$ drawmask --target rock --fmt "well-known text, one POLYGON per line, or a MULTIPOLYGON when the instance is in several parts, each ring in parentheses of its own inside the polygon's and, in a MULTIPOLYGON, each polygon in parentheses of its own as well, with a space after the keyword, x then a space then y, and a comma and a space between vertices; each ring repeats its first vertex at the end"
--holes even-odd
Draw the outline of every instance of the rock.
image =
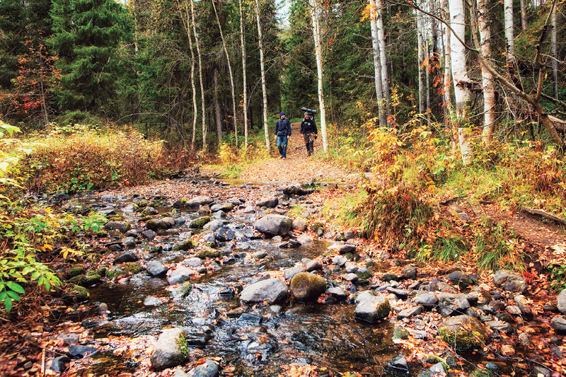
POLYGON ((162 304, 162 300, 159 298, 153 296, 149 296, 144 299, 144 306, 158 306, 162 304))
POLYGON ((212 199, 210 197, 206 196, 199 196, 197 197, 190 199, 192 200, 187 200, 185 203, 185 207, 189 208, 193 208, 197 207, 197 208, 201 205, 207 205, 211 203, 212 203, 212 199))
POLYGON ((410 333, 405 328, 400 326, 397 326, 394 328, 392 340, 404 339, 408 339, 410 337, 410 333))
POLYGON ((212 220, 211 219, 209 216, 205 216, 197 219, 193 220, 189 223, 189 228, 194 229, 201 229, 212 220))
POLYGON ((439 334, 445 342, 452 346, 459 351, 467 351, 476 348, 480 348, 489 341, 488 333, 479 320, 473 317, 466 315, 461 315, 447 319, 439 330, 439 334))
POLYGON ((104 227, 107 230, 117 230, 123 233, 127 232, 131 227, 129 224, 122 222, 111 221, 107 223, 106 223, 104 227))
POLYGON ((408 291, 402 289, 398 289, 390 287, 389 288, 388 286, 386 290, 390 293, 391 293, 395 294, 398 298, 405 299, 408 297, 409 293, 408 291))
POLYGON ((213 220, 209 222, 203 227, 203 229, 212 231, 213 232, 217 231, 219 229, 224 226, 224 221, 218 220, 213 220))
POLYGON ((176 251, 186 251, 192 249, 194 249, 195 245, 193 241, 189 239, 188 240, 182 241, 178 243, 177 243, 173 246, 173 250, 176 251))
POLYGON ((494 282, 496 286, 502 287, 505 291, 520 292, 524 292, 527 287, 527 283, 525 279, 521 276, 505 270, 500 270, 495 273, 494 278, 494 282))
POLYGON ((58 356, 60 357, 55 357, 52 362, 51 367, 52 370, 58 373, 61 373, 68 369, 66 364, 70 362, 72 360, 67 356, 58 356))
POLYGON ((146 228, 147 228, 154 231, 165 230, 173 228, 176 224, 176 222, 174 218, 170 217, 164 217, 166 218, 158 219, 153 219, 146 222, 146 228))
POLYGON ((418 271, 416 267, 410 266, 403 269, 402 272, 403 277, 407 279, 413 279, 411 280, 417 279, 418 271))
POLYGON ((391 273, 386 273, 382 275, 381 278, 382 281, 388 281, 386 282, 392 281, 396 281, 400 280, 398 275, 391 273))
POLYGON ((163 265, 160 261, 155 261, 155 260, 147 263, 146 269, 149 274, 153 276, 158 276, 165 275, 168 270, 168 268, 163 265))
POLYGON ((275 208, 279 203, 279 201, 277 197, 273 197, 269 198, 263 198, 261 199, 256 202, 256 206, 260 207, 275 208))
POLYGON ((278 278, 273 278, 258 282, 247 287, 243 290, 240 296, 240 300, 245 303, 256 303, 265 301, 271 304, 279 303, 285 300, 288 295, 286 283, 278 278))
POLYGON ((156 238, 156 233, 152 230, 148 230, 141 232, 141 235, 149 241, 151 241, 156 238))
POLYGON ((87 318, 81 322, 81 326, 86 329, 95 328, 107 322, 104 319, 100 318, 87 318))
POLYGON ((283 236, 287 234, 290 230, 292 225, 292 219, 286 216, 279 215, 273 214, 269 214, 256 221, 254 227, 259 231, 268 235, 274 236, 279 235, 283 236))
POLYGON ((446 371, 444 367, 444 363, 440 362, 431 367, 429 370, 432 376, 433 375, 440 375, 444 376, 446 375, 446 371))
POLYGON ((337 252, 341 255, 346 255, 344 254, 352 253, 352 254, 356 252, 356 247, 355 245, 339 243, 335 243, 328 248, 329 251, 333 251, 337 252))
POLYGON ((350 273, 343 276, 344 280, 348 281, 349 282, 355 282, 359 279, 357 275, 353 273, 350 273))
POLYGON ((219 375, 219 370, 217 365, 211 360, 206 360, 204 363, 199 365, 191 370, 188 374, 188 376, 193 377, 215 377, 219 375))
POLYGON ((123 244, 128 247, 134 247, 136 245, 134 237, 125 237, 122 241, 123 244))
POLYGON ((219 212, 217 211, 222 211, 226 213, 231 211, 234 207, 231 203, 220 203, 222 204, 217 204, 212 206, 210 209, 212 213, 219 212))
POLYGON ((178 267, 174 270, 168 272, 168 276, 169 275, 167 279, 169 284, 175 284, 184 282, 189 280, 191 276, 195 275, 198 273, 192 269, 191 269, 187 267, 181 266, 179 267, 178 267))
POLYGON ((511 315, 517 316, 522 314, 522 313, 519 307, 512 305, 505 307, 506 312, 510 314, 511 315))
POLYGON ((197 257, 192 257, 194 258, 190 258, 183 261, 183 264, 188 267, 196 268, 201 266, 202 265, 202 261, 201 259, 197 257))
POLYGON ((338 300, 345 300, 348 296, 348 294, 342 288, 338 287, 334 287, 326 290, 326 292, 329 296, 330 295, 338 300))
POLYGON ((552 374, 550 370, 542 366, 537 365, 533 365, 531 369, 531 376, 536 377, 550 377, 553 375, 552 374))
POLYGON ((322 264, 317 260, 312 260, 306 264, 305 269, 308 273, 309 272, 317 270, 322 269, 322 264))
POLYGON ((154 350, 150 359, 153 369, 158 371, 176 366, 182 364, 188 356, 187 344, 182 330, 177 328, 171 328, 163 331, 154 347, 154 350))
POLYGON ((305 219, 301 218, 296 218, 295 220, 294 218, 292 225, 292 229, 294 229, 300 231, 304 231, 307 229, 308 225, 307 221, 305 219))
POLYGON ((339 256, 335 256, 332 260, 333 263, 340 267, 344 266, 347 262, 348 261, 347 258, 337 255, 339 256))
POLYGON ((526 298, 522 295, 518 295, 514 297, 514 300, 516 304, 523 316, 529 319, 533 318, 533 314, 529 306, 526 298))
POLYGON ((373 276, 373 273, 365 267, 360 267, 362 268, 358 268, 358 270, 354 273, 361 279, 366 279, 366 280, 373 276))
POLYGON ((431 308, 437 305, 439 301, 436 295, 431 293, 424 293, 417 296, 414 300, 415 304, 424 306, 426 308, 431 308))
POLYGON ((99 351, 98 350, 97 348, 81 345, 72 345, 72 344, 68 346, 68 353, 72 356, 74 357, 79 356, 83 356, 86 354, 93 354, 99 351))
POLYGON ((457 294, 440 292, 437 296, 439 300, 439 305, 440 313, 445 317, 450 316, 454 314, 462 314, 466 312, 470 305, 467 299, 467 295, 463 294, 457 294))
POLYGON ((529 334, 527 333, 520 333, 518 337, 519 343, 520 343, 522 347, 527 348, 527 349, 531 347, 531 339, 529 334))
POLYGON ((296 275, 300 273, 305 271, 305 268, 300 266, 296 267, 289 268, 284 270, 284 276, 285 280, 290 280, 296 275))
POLYGON ((213 214, 213 218, 218 219, 224 219, 228 216, 227 215, 224 211, 218 211, 213 214))
POLYGON ((552 318, 551 323, 552 328, 556 331, 557 334, 565 334, 566 332, 566 319, 562 316, 556 316, 552 318))
POLYGON ((222 226, 224 227, 219 228, 214 234, 215 238, 222 242, 227 242, 232 240, 235 238, 235 234, 233 230, 231 228, 222 226))
POLYGON ((345 266, 345 269, 347 273, 354 273, 358 270, 358 266, 355 264, 351 262, 347 262, 345 266))
POLYGON ((485 324, 491 328, 492 330, 505 333, 506 334, 510 334, 513 330, 513 326, 508 323, 503 321, 497 320, 493 320, 495 321, 487 321, 485 324))
POLYGON ((263 251, 258 251, 252 254, 252 257, 258 259, 262 259, 266 257, 268 255, 267 252, 262 250, 263 251))
POLYGON ((134 262, 139 260, 139 259, 135 254, 130 252, 131 253, 126 253, 114 259, 113 265, 114 264, 119 264, 129 262, 134 262))
POLYGON ((560 293, 557 298, 557 308, 561 313, 566 314, 566 289, 563 289, 560 293))
POLYGON ((145 208, 141 213, 142 216, 151 216, 159 214, 159 212, 153 207, 149 206, 145 208))
POLYGON ((311 243, 315 240, 314 239, 311 235, 307 234, 304 234, 297 238, 297 241, 303 245, 311 243))
POLYGON ((392 367, 396 369, 408 370, 408 366, 405 358, 402 354, 390 360, 388 364, 392 367))
POLYGON ((374 296, 371 294, 360 294, 358 297, 359 302, 357 304, 354 314, 355 318, 366 322, 373 323, 385 318, 389 315, 391 308, 389 301, 385 297, 381 296, 374 296))
MULTIPOLYGON (((449 274, 448 278, 452 284, 459 285, 459 287, 463 289, 475 283, 473 278, 461 271, 453 271, 453 272, 449 274)), ((477 278, 476 281, 477 283, 477 278)))
POLYGON ((417 315, 421 314, 424 310, 422 306, 416 306, 418 307, 409 308, 402 311, 398 313, 397 318, 397 319, 401 320, 405 318, 410 318, 417 315))
POLYGON ((290 288, 291 288, 291 292, 296 299, 300 301, 309 301, 316 300, 321 294, 325 292, 326 288, 326 280, 319 276, 314 274, 305 272, 302 272, 297 274, 292 278, 290 288))

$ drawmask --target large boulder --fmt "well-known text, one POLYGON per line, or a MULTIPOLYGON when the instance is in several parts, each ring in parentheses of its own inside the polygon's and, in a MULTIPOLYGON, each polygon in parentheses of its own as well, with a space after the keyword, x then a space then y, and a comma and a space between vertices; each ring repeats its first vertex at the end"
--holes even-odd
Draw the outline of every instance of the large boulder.
POLYGON ((206 360, 204 363, 197 366, 188 373, 188 377, 215 377, 219 375, 219 370, 217 365, 211 360, 206 360))
POLYGON ((494 278, 494 282, 496 286, 502 287, 505 291, 520 292, 524 292, 527 287, 527 282, 523 277, 519 275, 506 270, 500 270, 495 273, 494 278))
POLYGON ((256 303, 265 301, 271 304, 282 302, 287 298, 287 284, 283 281, 277 278, 272 278, 255 283, 250 285, 243 290, 239 299, 244 303, 256 303))
POLYGON ((255 222, 255 228, 259 231, 266 234, 273 236, 279 235, 283 236, 287 234, 291 229, 292 225, 292 219, 286 216, 278 215, 274 214, 270 214, 263 217, 255 222))
POLYGON ((560 312, 566 314, 566 289, 563 289, 557 298, 557 307, 560 312))
POLYGON ((422 293, 414 299, 415 304, 420 305, 421 305, 426 308, 431 308, 437 305, 439 301, 436 295, 432 293, 422 293))
POLYGON ((385 318, 389 315, 391 308, 390 304, 387 298, 382 296, 375 296, 369 292, 366 291, 360 294, 356 300, 357 304, 354 314, 355 318, 366 322, 373 323, 385 318))
POLYGON ((462 315, 450 318, 439 328, 439 334, 445 342, 452 346, 457 350, 462 351, 467 351, 476 348, 481 348, 489 339, 487 331, 479 320, 468 315, 462 315))
POLYGON ((256 206, 261 207, 274 208, 278 205, 279 201, 277 197, 272 197, 268 198, 263 198, 261 199, 256 202, 256 206))
POLYGON ((220 204, 217 204, 213 205, 210 209, 213 213, 215 212, 222 211, 226 213, 231 211, 234 207, 233 204, 229 203, 224 203, 220 204))
POLYGON ((337 243, 335 243, 328 248, 329 251, 333 251, 337 252, 342 255, 343 255, 356 252, 356 246, 351 244, 337 243))
POLYGON ((236 236, 234 232, 231 228, 227 227, 220 227, 214 234, 215 238, 220 241, 225 242, 233 240, 236 236))
POLYGON ((291 288, 291 292, 296 299, 300 301, 305 301, 316 300, 321 294, 325 292, 326 288, 326 280, 320 276, 310 273, 302 272, 292 277, 290 288, 291 288))
POLYGON ((179 365, 184 362, 188 355, 187 343, 184 335, 181 329, 175 328, 167 329, 163 331, 154 347, 154 350, 150 359, 153 369, 157 370, 161 370, 179 365))
POLYGON ((566 319, 562 316, 555 316, 551 321, 551 325, 554 330, 555 330, 557 334, 566 334, 566 319))
POLYGON ((158 219, 152 219, 146 222, 146 227, 149 229, 154 231, 165 230, 172 228, 176 225, 176 222, 174 218, 170 217, 164 217, 166 218, 158 219))

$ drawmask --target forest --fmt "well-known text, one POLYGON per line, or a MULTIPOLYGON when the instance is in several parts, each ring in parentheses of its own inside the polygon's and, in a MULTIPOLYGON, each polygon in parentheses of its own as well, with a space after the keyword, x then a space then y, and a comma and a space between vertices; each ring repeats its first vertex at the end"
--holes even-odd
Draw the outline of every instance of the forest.
POLYGON ((564 0, 129 0, 0 0, 0 324, 0 375, 13 376, 414 376, 565 376, 566 328, 566 11, 564 0), (288 119, 288 136, 276 133, 288 119), (310 116, 317 127, 304 126, 310 116))

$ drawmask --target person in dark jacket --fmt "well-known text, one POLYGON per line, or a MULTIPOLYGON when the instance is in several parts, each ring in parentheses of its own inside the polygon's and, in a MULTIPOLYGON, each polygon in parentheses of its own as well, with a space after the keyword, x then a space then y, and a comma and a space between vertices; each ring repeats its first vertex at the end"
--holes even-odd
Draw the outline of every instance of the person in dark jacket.
POLYGON ((308 155, 311 156, 314 151, 314 141, 317 137, 317 129, 314 120, 310 116, 308 112, 304 113, 305 117, 301 123, 300 134, 304 135, 304 139, 308 155))
POLYGON ((280 112, 280 119, 276 123, 275 130, 275 134, 277 142, 277 146, 279 150, 281 159, 286 159, 286 151, 289 138, 291 137, 292 129, 289 119, 287 119, 284 112, 280 112))

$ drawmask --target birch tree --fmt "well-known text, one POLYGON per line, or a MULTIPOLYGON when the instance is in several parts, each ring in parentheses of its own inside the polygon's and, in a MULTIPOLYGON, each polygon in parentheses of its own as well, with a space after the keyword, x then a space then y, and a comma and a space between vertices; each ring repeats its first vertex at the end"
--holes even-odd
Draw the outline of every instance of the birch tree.
MULTIPOLYGON (((236 149, 238 146, 238 133, 237 124, 236 101, 234 85, 234 82, 231 65, 230 57, 227 48, 225 40, 217 10, 215 5, 215 1, 213 0, 212 3, 219 29, 223 48, 224 52, 226 56, 230 82, 231 95, 232 99, 233 117, 235 137, 235 143, 236 149)), ((218 141, 221 142, 221 140, 218 141)))
POLYGON ((558 65, 557 42, 557 13, 556 6, 552 8, 551 19, 551 49, 552 61, 554 96, 556 100, 559 100, 558 77, 558 65))
POLYGON ((466 164, 471 161, 472 153, 468 139, 469 135, 469 130, 461 126, 465 123, 467 117, 466 110, 470 100, 470 92, 465 84, 469 81, 466 66, 466 49, 464 45, 461 41, 465 41, 465 20, 463 0, 449 0, 450 20, 450 25, 452 32, 450 43, 451 55, 452 72, 456 102, 456 120, 458 124, 457 134, 463 161, 466 164))
MULTIPOLYGON (((492 142, 496 117, 495 108, 495 95, 494 78, 490 71, 482 63, 482 82, 484 98, 484 122, 483 133, 484 143, 488 144, 492 142)), ((488 8, 485 0, 477 0, 478 27, 480 36, 481 52, 485 59, 490 60, 491 58, 491 31, 488 16, 488 8)))
POLYGON ((520 0, 521 15, 521 19, 522 31, 526 31, 528 26, 527 20, 526 7, 526 0, 520 0))
POLYGON ((325 110, 323 88, 323 76, 322 55, 320 35, 320 28, 318 20, 320 12, 318 0, 311 0, 311 13, 313 28, 313 35, 315 47, 315 52, 317 68, 318 94, 320 113, 321 130, 323 141, 323 148, 326 153, 328 149, 328 145, 326 127, 325 110))
POLYGON ((382 71, 379 45, 378 40, 378 31, 376 17, 377 19, 375 0, 370 0, 370 15, 369 17, 371 29, 373 53, 374 67, 374 81, 376 90, 376 94, 379 116, 379 123, 380 127, 385 127, 387 124, 387 118, 385 110, 383 98, 382 75, 382 71))
POLYGON ((387 59, 386 48, 385 33, 383 19, 383 0, 375 0, 376 6, 376 10, 377 34, 379 46, 381 69, 381 76, 382 84, 383 96, 385 103, 387 117, 391 117, 390 102, 391 100, 389 84, 389 78, 387 66, 387 59))
POLYGON ((270 151, 270 146, 268 126, 267 115, 267 94, 265 74, 264 60, 263 39, 261 24, 260 19, 260 13, 259 0, 255 0, 256 10, 256 15, 258 34, 258 40, 260 55, 260 66, 261 76, 263 107, 263 116, 264 132, 267 150, 270 151))
MULTIPOLYGON (((420 114, 424 113, 425 109, 425 89, 423 65, 424 59, 423 42, 423 33, 424 25, 422 12, 420 10, 416 10, 417 34, 418 60, 418 80, 419 102, 419 110, 418 110, 420 114)), ((422 2, 418 5, 421 7, 423 3, 422 2)))
POLYGON ((244 125, 244 129, 245 147, 248 148, 248 130, 247 107, 247 91, 246 68, 246 54, 245 43, 244 24, 244 20, 242 6, 242 0, 238 0, 239 6, 240 28, 241 49, 242 61, 243 85, 243 105, 244 125))
POLYGON ((507 61, 510 70, 512 69, 515 61, 514 40, 513 17, 513 0, 504 0, 504 14, 505 34, 507 46, 507 61))
POLYGON ((203 149, 207 149, 206 139, 207 139, 206 116, 206 107, 204 87, 204 83, 202 71, 202 59, 200 50, 199 35, 197 32, 194 13, 194 0, 190 0, 191 14, 191 22, 195 39, 195 43, 197 52, 198 60, 198 65, 199 77, 201 93, 201 111, 202 127, 203 149))

